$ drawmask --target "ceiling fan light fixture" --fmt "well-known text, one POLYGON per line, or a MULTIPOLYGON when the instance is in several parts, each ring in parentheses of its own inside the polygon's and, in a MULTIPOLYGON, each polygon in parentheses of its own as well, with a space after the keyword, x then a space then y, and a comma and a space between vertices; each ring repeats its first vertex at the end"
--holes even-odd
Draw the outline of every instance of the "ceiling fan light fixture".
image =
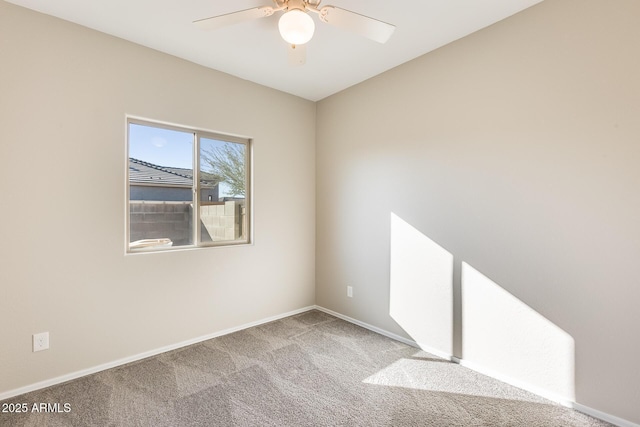
POLYGON ((315 29, 315 24, 312 18, 305 12, 299 9, 292 9, 283 14, 279 20, 278 27, 282 38, 290 44, 295 45, 301 45, 310 41, 313 36, 315 29))

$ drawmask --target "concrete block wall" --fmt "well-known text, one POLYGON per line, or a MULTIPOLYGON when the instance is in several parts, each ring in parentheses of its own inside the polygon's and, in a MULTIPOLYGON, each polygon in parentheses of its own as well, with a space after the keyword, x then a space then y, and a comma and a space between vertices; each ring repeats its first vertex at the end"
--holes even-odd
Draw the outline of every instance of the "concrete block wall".
MULTIPOLYGON (((130 201, 130 242, 145 239, 153 239, 168 238, 173 242, 173 246, 192 245, 193 228, 192 223, 192 206, 190 202, 147 201, 130 201)), ((236 240, 243 237, 246 219, 243 201, 228 201, 201 206, 201 238, 203 242, 236 240)))
POLYGON ((190 202, 130 201, 130 242, 145 239, 149 239, 168 238, 172 241, 174 246, 179 246, 192 244, 192 208, 190 202))
POLYGON ((200 218, 201 220, 201 239, 204 241, 222 241, 235 240, 241 238, 243 233, 244 202, 240 201, 228 201, 223 203, 201 206, 200 218))

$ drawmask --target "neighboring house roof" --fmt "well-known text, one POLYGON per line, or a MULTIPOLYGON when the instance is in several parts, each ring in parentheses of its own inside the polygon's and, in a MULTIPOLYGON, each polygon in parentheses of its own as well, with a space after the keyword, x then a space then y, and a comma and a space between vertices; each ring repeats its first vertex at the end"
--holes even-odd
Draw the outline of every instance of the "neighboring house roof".
MULTIPOLYGON (((129 158, 129 182, 132 184, 138 184, 164 186, 178 186, 191 187, 193 182, 193 170, 184 168, 168 167, 157 165, 134 158, 129 158)), ((215 187, 218 183, 214 180, 209 180, 201 179, 201 186, 206 187, 215 187)))

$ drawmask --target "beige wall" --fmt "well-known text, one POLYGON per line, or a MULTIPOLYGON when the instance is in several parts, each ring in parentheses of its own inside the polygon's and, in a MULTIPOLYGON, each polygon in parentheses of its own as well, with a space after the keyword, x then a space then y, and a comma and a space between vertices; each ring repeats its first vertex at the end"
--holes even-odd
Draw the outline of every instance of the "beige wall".
POLYGON ((637 271, 640 254, 640 138, 640 3, 635 0, 549 0, 502 22, 324 100, 318 103, 316 152, 317 188, 316 300, 319 305, 453 354, 475 367, 583 405, 639 423, 640 371, 634 368, 640 357, 640 289, 637 271), (402 262, 396 262, 402 253, 419 254, 402 262), (354 298, 346 298, 346 285, 354 286, 354 298), (558 372, 557 378, 539 378, 543 372, 558 372), (447 315, 435 307, 453 307, 447 315))
POLYGON ((226 75, 90 30, 0 1, 0 192, 3 202, 0 221, 0 393, 34 383, 314 304, 315 174, 314 164, 315 104, 226 75), (143 255, 125 256, 125 114, 254 138, 255 245, 143 255), (31 352, 31 334, 49 330, 52 349, 37 353, 31 352), (294 196, 296 202, 283 209, 282 198, 294 196), (283 110, 292 116, 283 127, 283 110))

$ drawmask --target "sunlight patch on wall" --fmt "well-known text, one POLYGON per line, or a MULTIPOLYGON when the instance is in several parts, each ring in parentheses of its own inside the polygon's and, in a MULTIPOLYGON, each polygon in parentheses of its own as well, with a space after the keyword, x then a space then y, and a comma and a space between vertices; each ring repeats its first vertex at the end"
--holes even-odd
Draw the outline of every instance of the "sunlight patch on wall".
POLYGON ((528 385, 530 389, 539 389, 570 401, 575 400, 575 346, 573 338, 564 331, 469 265, 462 262, 462 325, 463 359, 487 372, 495 373, 497 377, 509 378, 528 385))
POLYGON ((414 341, 448 355, 452 355, 453 339, 453 255, 415 228, 393 213, 391 213, 390 264, 390 315, 411 337, 414 341))

